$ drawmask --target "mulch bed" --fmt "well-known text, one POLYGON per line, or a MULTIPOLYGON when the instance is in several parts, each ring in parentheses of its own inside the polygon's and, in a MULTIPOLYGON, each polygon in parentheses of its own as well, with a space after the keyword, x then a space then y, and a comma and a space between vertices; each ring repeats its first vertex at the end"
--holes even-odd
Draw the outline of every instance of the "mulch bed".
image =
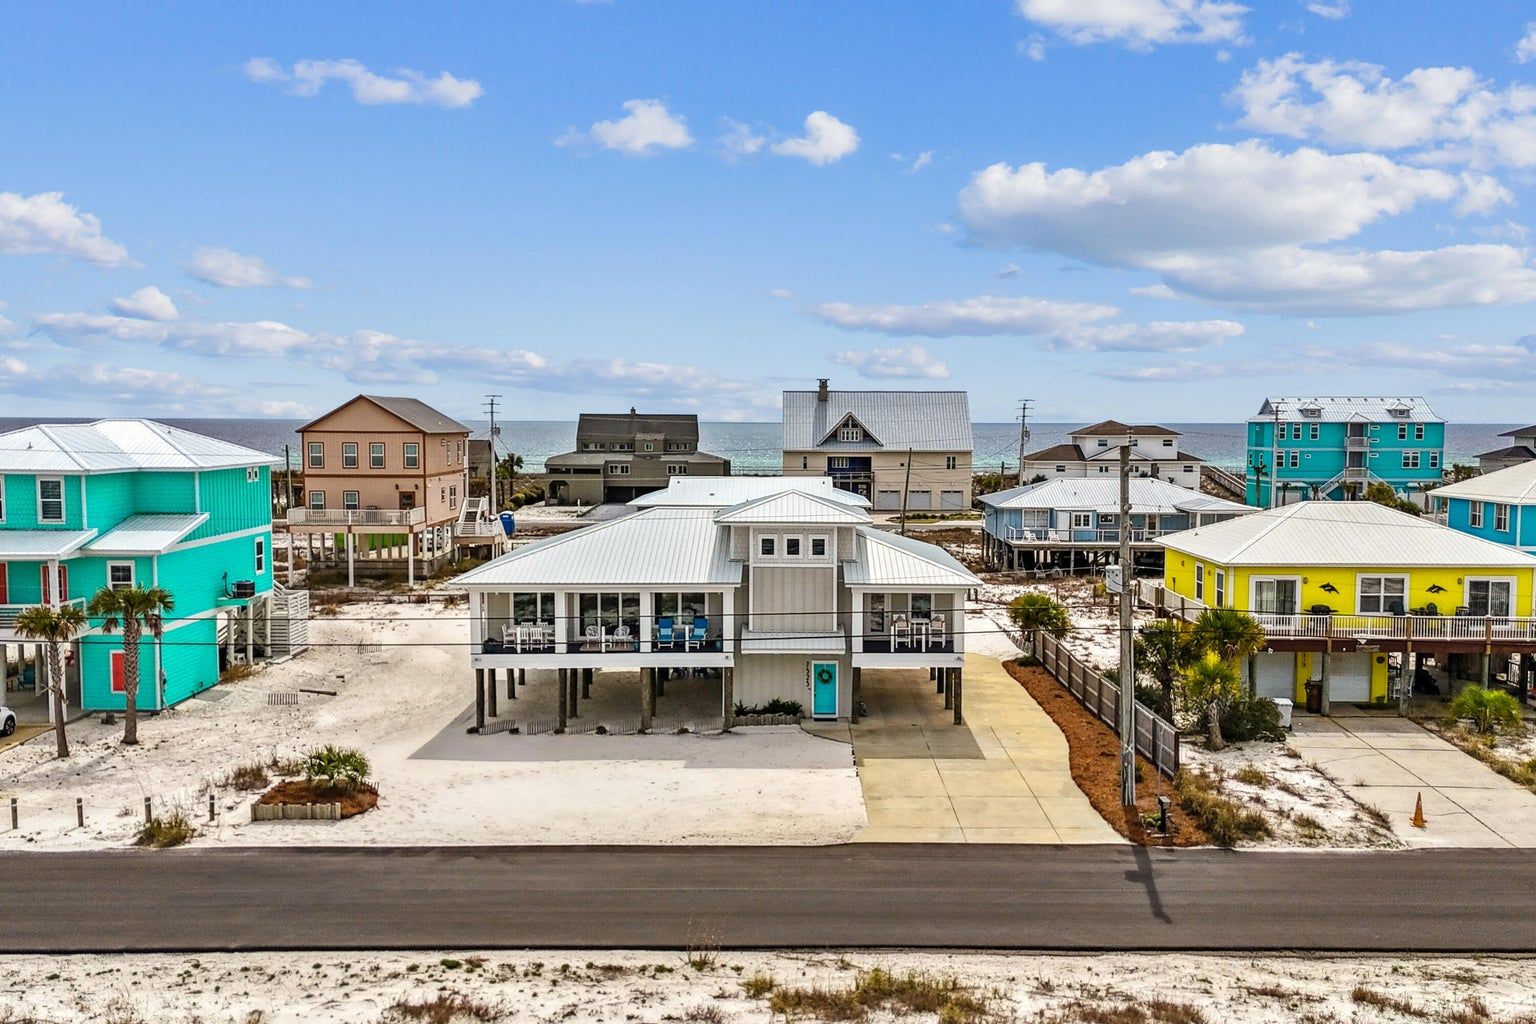
POLYGON ((1170 781, 1162 777, 1150 763, 1138 755, 1137 813, 1131 814, 1121 805, 1120 776, 1120 740, 1112 730, 1091 713, 1042 667, 1005 662, 1005 669, 1049 715, 1068 740, 1072 778, 1104 819, 1120 834, 1138 845, 1185 847, 1211 844, 1209 836, 1180 813, 1179 801, 1170 781), (1167 796, 1172 802, 1173 833, 1167 836, 1148 834, 1140 816, 1157 814, 1157 796, 1167 796))
POLYGON ((281 782, 261 795, 258 802, 264 805, 286 804, 291 805, 340 803, 342 818, 352 817, 372 809, 378 804, 379 793, 373 786, 366 784, 353 788, 341 788, 301 779, 281 782))

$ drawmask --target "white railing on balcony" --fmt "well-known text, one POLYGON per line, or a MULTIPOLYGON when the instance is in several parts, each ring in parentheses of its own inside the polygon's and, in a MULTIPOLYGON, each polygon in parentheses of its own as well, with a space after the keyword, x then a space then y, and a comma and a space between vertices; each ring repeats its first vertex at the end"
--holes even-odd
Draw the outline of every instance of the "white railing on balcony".
POLYGON ((405 527, 425 524, 426 511, 424 507, 402 510, 372 509, 332 509, 290 508, 287 514, 287 523, 291 526, 320 526, 331 527, 368 526, 405 527))
MULTIPOLYGON (((1006 534, 1006 540, 1024 543, 1119 543, 1120 531, 1116 529, 1085 529, 1030 527, 1008 527, 1006 534)), ((1178 532, 1182 529, 1153 529, 1132 527, 1131 532, 1132 543, 1143 543, 1178 532)))
MULTIPOLYGON (((0 604, 0 630, 9 632, 14 630, 15 621, 20 614, 30 608, 37 607, 37 604, 0 604)), ((84 609, 87 603, 85 598, 77 598, 66 601, 62 604, 76 606, 84 609)))
POLYGON ((500 522, 460 522, 455 524, 454 533, 458 537, 498 537, 504 534, 500 522))

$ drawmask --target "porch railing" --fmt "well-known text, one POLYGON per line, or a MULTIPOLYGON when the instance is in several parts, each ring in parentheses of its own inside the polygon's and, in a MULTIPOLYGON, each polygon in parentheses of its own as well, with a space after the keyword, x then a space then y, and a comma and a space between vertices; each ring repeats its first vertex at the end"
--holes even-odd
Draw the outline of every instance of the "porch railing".
MULTIPOLYGON (((38 606, 37 602, 32 604, 0 604, 0 630, 13 631, 17 618, 26 610, 38 606)), ((75 606, 84 609, 87 602, 85 598, 75 598, 60 603, 64 605, 75 606)))
POLYGON ((425 524, 426 509, 422 507, 401 510, 375 509, 333 509, 289 508, 286 522, 291 526, 325 526, 329 527, 368 526, 394 526, 405 527, 425 524))
MULTIPOLYGON (((1027 527, 1007 527, 1006 540, 1025 543, 1119 543, 1120 530, 1116 528, 1107 529, 1027 527)), ((1130 532, 1132 543, 1145 543, 1181 531, 1177 529, 1147 528, 1132 527, 1130 532)))

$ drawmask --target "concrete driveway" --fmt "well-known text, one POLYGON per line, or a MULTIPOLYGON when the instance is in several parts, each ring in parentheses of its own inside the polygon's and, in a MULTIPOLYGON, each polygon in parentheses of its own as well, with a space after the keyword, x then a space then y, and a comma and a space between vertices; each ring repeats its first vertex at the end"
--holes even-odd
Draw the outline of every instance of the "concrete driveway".
POLYGON ((1365 715, 1325 718, 1297 717, 1291 744, 1307 761, 1320 765, 1360 799, 1385 811, 1399 837, 1413 847, 1536 847, 1536 796, 1411 721, 1395 717, 1365 715), (1427 828, 1412 827, 1410 820, 1417 797, 1422 796, 1427 828))
POLYGON ((1102 818, 1071 779, 1066 740, 1054 723, 994 657, 967 655, 964 673, 963 694, 966 725, 956 727, 924 671, 865 671, 861 688, 869 715, 850 731, 869 822, 858 842, 1053 843, 1124 843, 1102 818))

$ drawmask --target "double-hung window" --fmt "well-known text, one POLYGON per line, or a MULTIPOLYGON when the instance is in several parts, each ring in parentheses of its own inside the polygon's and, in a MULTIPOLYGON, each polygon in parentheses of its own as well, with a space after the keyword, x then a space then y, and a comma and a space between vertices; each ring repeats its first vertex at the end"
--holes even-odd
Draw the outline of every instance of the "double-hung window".
POLYGON ((308 468, 316 469, 324 468, 324 446, 323 442, 310 442, 308 445, 308 468))
POLYGON ((134 562, 110 562, 108 566, 108 587, 114 590, 131 589, 134 585, 135 580, 134 573, 134 562))
POLYGON ((1291 450, 1288 454, 1288 467, 1294 469, 1299 468, 1300 453, 1299 450, 1291 450))
POLYGON ((256 574, 260 575, 266 570, 266 539, 261 537, 255 538, 254 551, 254 570, 256 574))
POLYGON ((62 478, 38 478, 37 483, 38 507, 37 519, 41 523, 57 524, 65 522, 64 497, 64 482, 62 478))
POLYGON ((1214 574, 1214 607, 1221 608, 1226 607, 1226 574, 1224 570, 1217 569, 1214 574))
POLYGON ((1484 524, 1484 503, 1479 501, 1470 501, 1468 507, 1468 520, 1470 528, 1482 528, 1484 524))
POLYGON ((1309 424, 1309 439, 1315 441, 1320 439, 1320 424, 1309 424))
POLYGON ((1205 595, 1205 568, 1202 563, 1197 562, 1194 566, 1194 594, 1195 600, 1203 603, 1205 595))
POLYGON ((403 444, 403 466, 407 469, 418 469, 420 466, 420 458, 419 443, 412 442, 403 444))
POLYGON ((356 442, 344 442, 342 445, 342 467, 345 469, 354 469, 358 468, 358 446, 356 442))
POLYGON ((1510 512, 1510 506, 1506 504, 1495 504, 1494 509, 1494 527, 1496 531, 1507 531, 1509 528, 1510 512))
POLYGON ((370 469, 385 469, 385 444, 382 442, 372 442, 369 446, 370 469))
POLYGON ((1402 614, 1405 610, 1408 585, 1407 576, 1359 576, 1358 581, 1357 610, 1359 614, 1402 614))
POLYGON ((945 456, 945 470, 955 470, 957 467, 957 456, 945 456))
POLYGON ((343 493, 343 508, 348 511, 357 511, 360 507, 360 495, 359 491, 353 490, 345 490, 343 493))
POLYGON ((309 490, 309 508, 312 510, 324 510, 326 505, 326 492, 323 490, 309 490))
POLYGON ((1414 428, 1414 436, 1415 440, 1425 440, 1425 426, 1422 424, 1417 424, 1414 428))

